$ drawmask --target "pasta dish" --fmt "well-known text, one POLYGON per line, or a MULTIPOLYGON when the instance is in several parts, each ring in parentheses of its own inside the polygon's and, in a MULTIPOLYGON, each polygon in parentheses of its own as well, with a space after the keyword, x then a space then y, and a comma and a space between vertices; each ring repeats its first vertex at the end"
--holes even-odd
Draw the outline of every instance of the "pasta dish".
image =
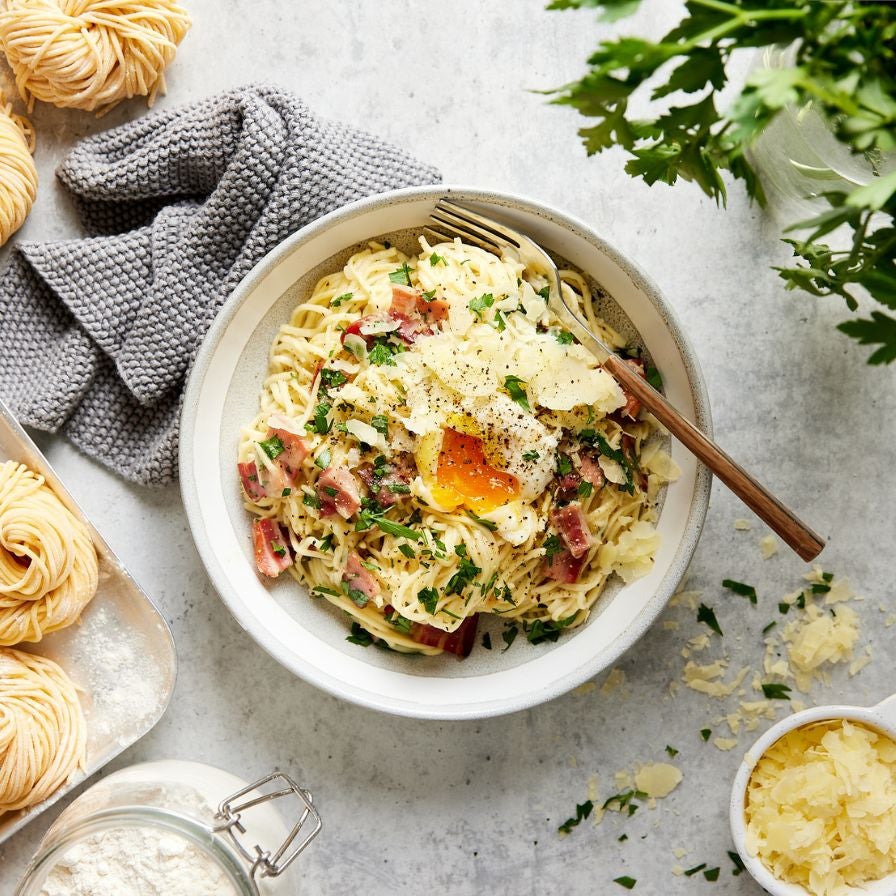
MULTIPOLYGON (((494 614, 516 622, 535 640, 555 639, 562 630, 582 624, 613 573, 628 582, 650 571, 659 540, 655 527, 657 493, 677 474, 654 422, 558 321, 549 310, 547 280, 507 254, 500 258, 459 240, 431 245, 421 236, 419 254, 408 258, 395 247, 374 243, 351 257, 343 269, 324 277, 276 335, 256 418, 241 432, 238 469, 252 523, 256 563, 262 576, 274 577, 285 571, 352 617, 352 641, 408 652, 469 654, 479 614, 494 614)), ((603 340, 626 355, 625 340, 595 315, 588 282, 576 271, 561 272, 564 293, 603 340)), ((644 376, 655 374, 634 351, 627 360, 644 376)))

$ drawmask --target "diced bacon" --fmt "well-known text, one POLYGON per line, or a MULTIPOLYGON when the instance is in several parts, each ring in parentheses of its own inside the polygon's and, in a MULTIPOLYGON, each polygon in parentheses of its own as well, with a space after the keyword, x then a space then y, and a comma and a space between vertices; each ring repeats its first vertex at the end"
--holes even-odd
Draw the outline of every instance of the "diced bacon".
POLYGON ((360 495, 357 481, 350 471, 346 467, 332 466, 321 472, 316 485, 317 494, 321 503, 320 514, 323 518, 337 513, 347 520, 360 508, 360 495))
MULTIPOLYGON (((641 401, 622 386, 623 394, 626 400, 626 404, 620 410, 620 414, 633 420, 636 419, 641 409, 641 401)), ((646 368, 643 360, 639 358, 626 358, 623 362, 643 378, 646 378, 646 368)))
POLYGON ((555 498, 559 501, 569 501, 576 497, 578 487, 583 480, 577 472, 571 472, 558 477, 555 498))
POLYGON ((390 307, 390 311, 398 315, 409 317, 415 314, 418 309, 418 301, 421 297, 418 290, 403 284, 392 284, 392 302, 390 307))
POLYGON ((587 560, 586 554, 579 558, 575 558, 569 550, 565 548, 553 554, 550 560, 545 560, 545 572, 548 577, 564 584, 571 584, 576 582, 587 560))
POLYGON ((456 654, 460 658, 468 657, 475 642, 478 619, 478 613, 466 618, 454 632, 447 632, 441 629, 421 623, 413 623, 411 629, 411 636, 414 641, 421 644, 440 648, 445 651, 456 654))
POLYGON ((341 340, 344 345, 347 335, 355 335, 364 340, 368 347, 372 345, 376 337, 381 334, 372 331, 375 325, 388 322, 393 323, 394 319, 391 314, 384 312, 377 312, 362 317, 350 324, 343 332, 341 336, 341 340))
POLYGON ((389 507, 398 502, 405 492, 402 486, 407 487, 416 470, 412 458, 406 454, 400 454, 395 462, 377 468, 370 464, 364 464, 356 472, 379 505, 383 507, 389 507))
POLYGON ((245 493, 252 500, 257 501, 267 496, 266 490, 260 480, 258 471, 255 461, 238 464, 238 470, 245 493))
POLYGON ((282 469, 293 479, 299 474, 302 464, 310 451, 309 445, 303 436, 297 434, 291 429, 274 426, 275 422, 279 424, 283 422, 291 423, 288 418, 280 419, 282 415, 273 415, 268 422, 270 428, 268 434, 269 439, 275 436, 281 440, 284 450, 274 458, 274 463, 282 469))
POLYGON ((294 563, 290 553, 288 543, 284 536, 279 524, 276 520, 265 518, 253 520, 253 536, 255 560, 259 572, 266 576, 275 577, 294 563))
POLYGON ((596 489, 600 489, 605 484, 605 476, 596 459, 588 454, 582 454, 579 466, 579 471, 583 480, 589 483, 596 489))
POLYGON ((351 552, 348 557, 342 576, 342 580, 347 586, 349 590, 349 597, 359 606, 365 606, 368 600, 375 598, 379 592, 379 586, 376 580, 364 566, 360 557, 357 553, 351 552))
POLYGON ((551 522, 560 534, 573 558, 577 559, 583 556, 593 543, 592 535, 586 518, 579 502, 573 502, 563 507, 556 509, 551 513, 551 522))
POLYGON ((392 312, 393 317, 399 321, 399 326, 396 334, 407 344, 412 344, 420 335, 429 335, 432 331, 430 326, 419 317, 409 317, 392 312))
POLYGON ((449 305, 447 301, 440 299, 433 299, 428 301, 421 295, 417 301, 417 311, 426 318, 433 321, 441 321, 448 318, 449 309, 449 305))

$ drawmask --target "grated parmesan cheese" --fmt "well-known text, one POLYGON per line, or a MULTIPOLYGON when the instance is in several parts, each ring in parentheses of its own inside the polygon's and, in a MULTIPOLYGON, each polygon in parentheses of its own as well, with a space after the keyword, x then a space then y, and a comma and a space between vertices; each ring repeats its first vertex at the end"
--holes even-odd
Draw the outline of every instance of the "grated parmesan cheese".
POLYGON ((838 720, 805 726, 785 734, 759 760, 748 782, 745 811, 747 847, 778 879, 800 885, 816 896, 845 896, 851 887, 881 879, 896 870, 896 742, 859 724, 838 720))
POLYGON ((734 522, 734 529, 740 531, 747 531, 751 530, 752 526, 750 520, 744 519, 736 519, 734 522))
POLYGON ((768 559, 778 553, 778 545, 776 539, 770 534, 761 538, 759 542, 760 551, 763 559, 768 559))
POLYGON ((788 647, 790 664, 798 690, 807 693, 813 680, 819 673, 823 665, 843 662, 851 659, 859 634, 857 614, 848 606, 839 606, 834 616, 813 604, 807 604, 804 616, 785 626, 782 636, 788 647))

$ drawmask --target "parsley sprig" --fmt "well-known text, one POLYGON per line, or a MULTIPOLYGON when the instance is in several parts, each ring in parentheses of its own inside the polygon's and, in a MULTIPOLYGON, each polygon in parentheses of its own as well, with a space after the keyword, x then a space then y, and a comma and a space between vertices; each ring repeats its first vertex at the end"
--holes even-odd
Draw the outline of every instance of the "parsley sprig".
MULTIPOLYGON (((766 200, 761 181, 745 153, 768 124, 787 107, 801 108, 810 103, 826 118, 836 139, 874 164, 880 154, 896 150, 896 65, 892 48, 896 22, 896 4, 847 0, 687 0, 685 18, 656 42, 630 35, 603 40, 588 59, 589 71, 580 79, 550 92, 554 103, 572 106, 593 122, 578 131, 590 155, 620 145, 629 155, 624 170, 648 183, 692 181, 717 202, 725 203, 727 192, 723 172, 743 181, 749 195, 762 204, 766 200), (736 48, 793 44, 793 61, 788 67, 755 70, 725 108, 718 100, 729 84, 728 65, 736 48), (643 93, 653 100, 666 100, 660 110, 644 115, 643 93)), ((789 289, 798 288, 818 297, 840 296, 854 312, 863 291, 889 311, 896 311, 896 171, 846 193, 839 191, 823 194, 828 206, 822 213, 791 228, 807 235, 785 239, 793 251, 795 265, 777 269, 789 289), (841 226, 850 233, 845 249, 834 248, 822 239, 841 226)), ((837 329, 863 344, 877 346, 868 359, 873 365, 896 361, 896 317, 876 308, 868 316, 842 322, 837 329)), ((552 0, 548 9, 598 8, 606 22, 635 12, 641 0, 552 0)))

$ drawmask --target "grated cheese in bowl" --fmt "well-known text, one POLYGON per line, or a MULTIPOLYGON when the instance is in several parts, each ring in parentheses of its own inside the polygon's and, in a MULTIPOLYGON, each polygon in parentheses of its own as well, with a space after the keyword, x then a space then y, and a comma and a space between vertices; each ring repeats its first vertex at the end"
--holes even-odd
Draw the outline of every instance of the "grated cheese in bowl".
POLYGON ((896 743, 887 736, 861 724, 843 719, 819 722, 791 730, 772 745, 759 759, 749 779, 745 798, 746 848, 751 855, 757 856, 778 880, 800 885, 814 896, 844 896, 857 886, 880 880, 896 871, 896 743))

